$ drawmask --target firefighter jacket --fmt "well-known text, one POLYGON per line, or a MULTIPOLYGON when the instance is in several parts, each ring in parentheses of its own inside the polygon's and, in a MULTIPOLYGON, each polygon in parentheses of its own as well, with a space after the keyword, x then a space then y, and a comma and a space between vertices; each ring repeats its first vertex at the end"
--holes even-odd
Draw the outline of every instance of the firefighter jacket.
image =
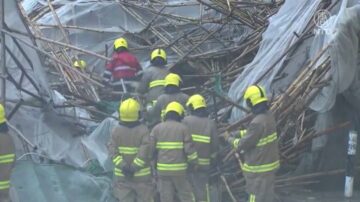
POLYGON ((159 96, 155 104, 155 105, 150 114, 153 115, 150 117, 154 120, 151 121, 154 123, 160 122, 164 115, 164 111, 167 105, 172 102, 174 101, 178 102, 182 105, 185 106, 187 101, 189 97, 187 94, 180 92, 176 93, 170 94, 163 94, 159 96))
POLYGON ((155 102, 159 95, 160 96, 163 92, 163 88, 164 90, 165 83, 164 79, 169 72, 167 68, 165 66, 164 68, 153 66, 149 66, 151 67, 146 68, 143 73, 139 85, 137 89, 137 92, 141 94, 145 94, 146 92, 146 102, 148 103, 155 102))
POLYGON ((106 65, 106 69, 112 73, 113 80, 114 79, 126 79, 135 77, 137 72, 141 70, 141 67, 136 57, 132 54, 127 51, 123 51, 121 52, 114 52, 112 56, 112 60, 106 65))
POLYGON ((198 156, 193 143, 191 139, 191 135, 187 127, 183 123, 171 120, 168 120, 155 126, 152 131, 150 135, 150 144, 155 157, 157 171, 159 176, 172 176, 185 175, 189 164, 196 164, 198 156))
POLYGON ((15 146, 12 138, 8 132, 0 132, 0 195, 7 195, 9 191, 10 185, 10 178, 11 172, 15 158, 15 146))
POLYGON ((120 180, 124 180, 125 179, 124 175, 121 170, 121 169, 125 164, 129 165, 137 170, 134 174, 133 181, 145 181, 150 179, 151 175, 151 170, 149 165, 149 161, 150 157, 148 148, 149 144, 149 130, 145 125, 141 124, 133 127, 128 127, 120 124, 114 127, 112 132, 110 141, 108 145, 109 147, 109 152, 113 160, 114 166, 115 166, 114 171, 115 176, 120 180))
POLYGON ((250 124, 245 133, 241 131, 243 138, 229 138, 228 141, 236 148, 240 151, 244 151, 244 163, 242 169, 246 178, 253 178, 262 174, 273 174, 278 169, 280 165, 279 156, 278 139, 276 131, 276 122, 274 117, 271 112, 268 112, 256 115, 250 124))
POLYGON ((216 124, 214 121, 206 117, 202 117, 191 115, 184 118, 183 123, 188 127, 192 137, 192 139, 195 145, 195 148, 198 154, 198 159, 199 169, 203 171, 210 169, 210 163, 211 157, 215 157, 217 151, 218 145, 218 134, 216 124))

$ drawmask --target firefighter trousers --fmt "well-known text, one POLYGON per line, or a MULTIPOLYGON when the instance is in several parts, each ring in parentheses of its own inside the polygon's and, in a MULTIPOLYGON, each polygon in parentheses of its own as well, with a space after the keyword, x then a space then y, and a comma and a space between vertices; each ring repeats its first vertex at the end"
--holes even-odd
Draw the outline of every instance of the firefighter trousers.
POLYGON ((189 180, 192 186, 194 192, 195 198, 197 202, 210 202, 209 193, 209 178, 208 174, 200 171, 201 172, 193 172, 189 173, 189 180))
POLYGON ((13 166, 13 164, 15 160, 15 148, 12 137, 7 133, 0 133, 0 200, 1 202, 5 202, 10 201, 10 190, 9 192, 11 185, 10 178, 13 166))
POLYGON ((123 181, 118 181, 114 184, 113 193, 113 194, 118 201, 121 202, 149 202, 153 201, 154 193, 154 187, 152 183, 150 182, 143 182, 123 181))
POLYGON ((195 202, 194 194, 193 194, 191 185, 190 184, 186 176, 185 175, 182 175, 178 176, 160 176, 158 179, 158 187, 160 195, 160 198, 161 202, 174 202, 175 200, 175 194, 177 194, 177 199, 178 197, 181 202, 195 202))
POLYGON ((250 179, 246 179, 246 183, 247 191, 249 195, 249 199, 248 202, 274 202, 275 200, 275 195, 274 188, 275 178, 274 174, 269 174, 271 175, 260 175, 256 177, 250 179))
POLYGON ((10 202, 10 198, 8 193, 0 193, 0 201, 3 202, 10 202))

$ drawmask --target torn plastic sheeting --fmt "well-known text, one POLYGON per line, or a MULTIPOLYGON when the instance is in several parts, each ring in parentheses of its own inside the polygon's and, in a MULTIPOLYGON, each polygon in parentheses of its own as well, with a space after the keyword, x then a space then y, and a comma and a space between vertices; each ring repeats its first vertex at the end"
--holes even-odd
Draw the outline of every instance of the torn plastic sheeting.
MULTIPOLYGON (((36 152, 46 156, 52 160, 81 168, 85 166, 88 159, 87 155, 84 150, 84 146, 82 144, 80 135, 84 132, 79 130, 76 125, 78 123, 82 124, 88 128, 96 126, 94 122, 83 120, 79 120, 75 117, 91 117, 86 110, 71 107, 69 108, 58 108, 56 109, 48 108, 44 110, 36 107, 22 106, 12 118, 10 122, 29 139, 29 141, 37 147, 36 152), (61 114, 65 114, 71 117, 62 117, 61 114)), ((65 98, 60 94, 54 91, 54 104, 59 105, 64 104, 65 98)), ((18 146, 17 150, 21 150, 18 146)))
MULTIPOLYGON (((284 5, 280 8, 279 12, 269 19, 270 23, 267 29, 262 36, 263 39, 260 45, 259 51, 252 62, 246 66, 244 70, 231 85, 228 95, 233 101, 237 102, 241 99, 246 88, 250 85, 254 84, 275 62, 286 50, 290 46, 298 39, 293 33, 302 33, 315 12, 321 0, 304 0, 302 1, 285 1, 284 5)), ((260 83, 262 85, 269 91, 271 88, 271 83, 281 67, 284 60, 283 58, 267 75, 260 83)), ((239 119, 244 113, 238 109, 233 108, 230 121, 233 122, 239 119)))
MULTIPOLYGON (((76 128, 57 115, 54 111, 45 104, 43 104, 44 109, 21 106, 12 118, 10 122, 18 129, 38 148, 38 152, 43 154, 56 161, 62 162, 79 167, 87 160, 85 155, 80 151, 83 151, 80 139, 73 136, 77 134, 76 128)), ((41 62, 40 57, 36 51, 20 42, 19 43, 24 50, 32 64, 34 69, 32 70, 29 63, 9 36, 6 36, 6 44, 21 64, 23 64, 28 74, 34 81, 39 88, 40 92, 39 94, 25 77, 21 87, 45 99, 51 97, 47 79, 41 62)), ((18 9, 16 5, 17 1, 4 1, 6 13, 5 17, 6 23, 10 29, 17 30, 25 33, 28 31, 26 27, 23 23, 18 9)), ((22 98, 28 102, 32 101, 33 97, 23 92, 7 82, 7 99, 16 100, 22 98)), ((15 79, 19 79, 21 74, 20 71, 12 59, 10 59, 10 54, 7 54, 7 65, 9 72, 15 79)), ((32 44, 31 39, 25 36, 14 34, 18 37, 32 44)))
POLYGON ((109 156, 109 153, 107 147, 110 137, 111 132, 113 128, 118 122, 112 118, 108 118, 101 122, 101 123, 89 136, 85 137, 82 138, 82 142, 85 147, 90 155, 90 159, 96 159, 99 163, 102 168, 106 171, 112 171, 113 169, 113 165, 111 160, 109 156))
MULTIPOLYGON (((45 98, 50 96, 50 92, 47 79, 41 62, 38 54, 35 50, 31 48, 19 41, 18 41, 20 46, 24 51, 28 57, 31 62, 32 66, 22 54, 20 50, 10 36, 6 35, 5 36, 6 45, 17 60, 24 66, 25 70, 40 90, 39 94, 26 77, 24 79, 22 87, 27 90, 36 95, 43 96, 41 97, 45 98)), ((4 1, 5 11, 6 11, 5 20, 7 26, 12 30, 16 30, 25 33, 29 32, 26 26, 21 19, 21 15, 18 10, 16 5, 17 1, 4 1)), ((7 81, 7 99, 16 99, 21 98, 25 100, 28 99, 32 99, 33 97, 25 93, 21 93, 21 91, 11 83, 7 81)), ((10 73, 17 82, 21 74, 21 72, 14 60, 8 52, 6 59, 6 64, 10 73)), ((16 37, 21 39, 31 44, 33 43, 30 38, 25 36, 13 33, 16 37)))
MULTIPOLYGON (((320 94, 313 101, 310 106, 312 109, 321 112, 325 112, 331 109, 335 103, 337 95, 344 92, 349 89, 354 89, 358 88, 359 80, 358 73, 359 75, 359 50, 360 16, 360 6, 358 5, 351 8, 346 8, 347 4, 347 1, 343 1, 339 12, 336 16, 332 16, 329 20, 331 26, 326 27, 322 32, 318 32, 319 37, 317 39, 323 36, 323 40, 314 41, 314 44, 321 43, 317 47, 327 46, 325 44, 332 43, 327 53, 331 59, 331 69, 329 73, 331 77, 330 85, 323 88, 320 94)), ((357 106, 360 101, 360 93, 355 90, 345 94, 348 98, 349 102, 356 106, 357 106)))
POLYGON ((78 127, 63 118, 50 108, 44 110, 39 108, 27 106, 22 106, 12 118, 10 122, 29 139, 32 144, 36 145, 37 149, 35 152, 44 155, 55 162, 59 162, 79 168, 85 165, 88 160, 87 156, 84 150, 84 146, 82 145, 80 136, 83 131, 79 131, 78 127))
POLYGON ((49 112, 47 113, 42 113, 38 121, 34 132, 36 135, 36 144, 40 153, 43 153, 50 157, 53 160, 77 167, 81 167, 87 160, 86 155, 83 150, 81 143, 81 138, 76 133, 77 131, 75 126, 70 124, 66 121, 59 118, 57 114, 53 112, 49 112))
MULTIPOLYGON (((71 123, 79 123, 88 128, 98 125, 95 122, 77 118, 79 117, 89 119, 91 119, 90 114, 84 109, 77 107, 66 107, 62 108, 56 108, 55 111, 60 115, 65 115, 67 116, 63 118, 71 123)), ((58 106, 65 105, 67 100, 66 99, 62 94, 55 90, 53 92, 53 102, 55 106, 58 106)))
POLYGON ((13 171, 11 181, 18 199, 18 201, 41 202, 97 202, 102 201, 113 202, 117 201, 111 196, 111 179, 106 177, 96 177, 68 166, 55 164, 35 164, 29 161, 17 161, 13 171))

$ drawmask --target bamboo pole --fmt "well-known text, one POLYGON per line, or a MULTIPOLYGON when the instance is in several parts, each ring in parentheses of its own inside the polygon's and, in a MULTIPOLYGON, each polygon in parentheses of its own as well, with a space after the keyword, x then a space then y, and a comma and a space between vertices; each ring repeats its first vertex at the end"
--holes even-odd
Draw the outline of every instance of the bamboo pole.
POLYGON ((71 70, 71 71, 75 71, 75 72, 83 77, 87 80, 101 87, 104 87, 104 85, 92 79, 87 75, 83 73, 76 69, 75 69, 71 66, 61 61, 55 57, 48 53, 33 45, 25 41, 13 34, 5 30, 1 30, 1 32, 3 32, 7 35, 11 36, 15 38, 19 41, 28 46, 32 48, 38 52, 47 56, 54 61, 71 70))
POLYGON ((72 45, 56 41, 46 38, 38 36, 34 36, 34 38, 39 40, 47 42, 53 44, 68 48, 72 49, 76 51, 90 55, 98 58, 104 60, 109 61, 112 59, 107 57, 106 57, 102 55, 96 53, 83 49, 77 47, 72 45))
MULTIPOLYGON (((1 79, 0 86, 0 103, 4 105, 5 107, 6 97, 6 60, 5 39, 5 35, 2 31, 2 33, 0 33, 1 41, 0 60, 0 75, 1 79)), ((4 0, 0 2, 0 29, 5 29, 5 2, 4 0)))

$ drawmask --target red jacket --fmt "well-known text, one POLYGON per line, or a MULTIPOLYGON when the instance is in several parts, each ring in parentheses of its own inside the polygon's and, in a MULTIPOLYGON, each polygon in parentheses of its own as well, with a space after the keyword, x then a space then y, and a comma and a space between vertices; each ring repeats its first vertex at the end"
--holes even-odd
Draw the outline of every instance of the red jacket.
POLYGON ((106 69, 110 71, 111 72, 114 79, 129 78, 130 78, 134 77, 137 72, 141 70, 141 67, 136 57, 132 54, 126 51, 122 51, 124 52, 114 52, 112 56, 112 60, 106 65, 106 69))

